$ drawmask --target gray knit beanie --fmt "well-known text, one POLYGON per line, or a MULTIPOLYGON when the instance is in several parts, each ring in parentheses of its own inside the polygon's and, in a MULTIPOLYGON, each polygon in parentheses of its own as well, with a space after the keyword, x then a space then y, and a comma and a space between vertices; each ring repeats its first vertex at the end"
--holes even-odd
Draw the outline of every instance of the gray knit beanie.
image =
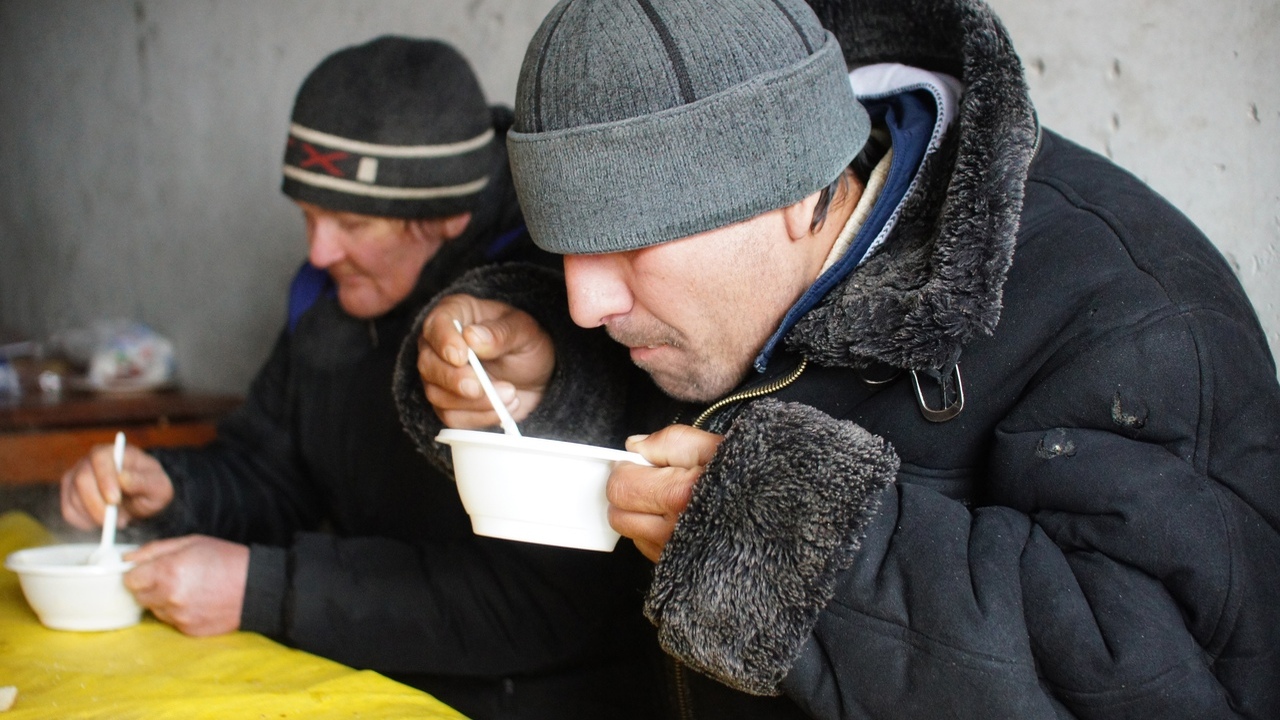
POLYGON ((332 210, 387 217, 412 218, 442 217, 470 211, 502 157, 495 135, 492 112, 467 61, 451 45, 435 40, 385 36, 332 53, 311 71, 296 95, 285 153, 282 189, 287 196, 332 210))
POLYGON ((562 0, 547 16, 530 43, 520 74, 508 150, 519 199, 534 242, 547 251, 569 254, 614 252, 639 248, 718 228, 800 200, 832 182, 861 149, 869 133, 868 115, 853 95, 841 49, 802 0, 562 0))

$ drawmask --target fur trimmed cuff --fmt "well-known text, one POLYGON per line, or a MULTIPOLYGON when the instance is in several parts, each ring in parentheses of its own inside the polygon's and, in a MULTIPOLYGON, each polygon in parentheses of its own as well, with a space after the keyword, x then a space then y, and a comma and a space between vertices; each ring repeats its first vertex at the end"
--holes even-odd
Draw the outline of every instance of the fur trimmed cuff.
POLYGON ((445 427, 427 401, 417 369, 418 341, 425 318, 443 296, 461 293, 507 303, 532 315, 552 337, 556 352, 556 368, 537 409, 519 424, 524 435, 621 448, 624 439, 623 420, 627 359, 623 350, 601 330, 584 330, 574 325, 569 317, 566 292, 562 274, 534 264, 512 263, 479 268, 466 273, 421 310, 399 351, 393 379, 393 392, 402 424, 419 450, 435 465, 452 475, 449 451, 433 439, 445 427))
POLYGON ((775 695, 824 607, 833 596, 837 574, 851 565, 863 532, 879 507, 881 491, 893 483, 899 462, 888 442, 847 421, 839 421, 809 406, 766 399, 750 405, 738 416, 696 487, 656 568, 644 611, 657 628, 663 648, 695 669, 739 690, 758 695, 775 695))

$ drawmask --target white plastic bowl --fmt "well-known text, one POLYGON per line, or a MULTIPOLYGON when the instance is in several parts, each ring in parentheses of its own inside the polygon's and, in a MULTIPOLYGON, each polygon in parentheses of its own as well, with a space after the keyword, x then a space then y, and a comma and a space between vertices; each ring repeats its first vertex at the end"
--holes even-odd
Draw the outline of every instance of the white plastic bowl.
POLYGON ((560 441, 471 430, 446 429, 437 434, 436 441, 450 445, 459 495, 476 535, 597 551, 612 551, 620 536, 608 523, 605 486, 614 464, 621 461, 650 465, 639 454, 613 449, 560 441))
MULTIPOLYGON (((78 631, 97 631, 118 629, 139 623, 143 610, 123 584, 123 574, 134 566, 132 562, 92 565, 85 564, 90 554, 98 547, 97 543, 54 545, 17 551, 8 556, 4 567, 18 574, 23 593, 43 625, 52 629, 78 631)), ((135 549, 137 545, 116 545, 122 555, 135 549)))

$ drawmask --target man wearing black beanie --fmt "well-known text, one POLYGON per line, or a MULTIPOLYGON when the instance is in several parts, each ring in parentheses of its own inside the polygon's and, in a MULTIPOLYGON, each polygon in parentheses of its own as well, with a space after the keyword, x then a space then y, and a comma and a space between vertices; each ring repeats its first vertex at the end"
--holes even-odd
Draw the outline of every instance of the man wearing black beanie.
POLYGON ((240 410, 223 423, 209 447, 126 452, 123 474, 116 475, 107 449, 98 448, 63 477, 63 512, 69 523, 86 529, 102 522, 104 502, 119 502, 121 519, 167 537, 141 547, 125 583, 156 617, 193 636, 250 630, 355 667, 372 669, 421 688, 474 718, 644 717, 643 705, 627 695, 644 677, 620 661, 630 646, 624 628, 638 616, 638 596, 619 564, 620 556, 475 537, 451 479, 427 463, 401 429, 390 391, 394 360, 418 307, 471 268, 519 260, 559 265, 529 243, 511 182, 504 145, 511 110, 488 105, 467 61, 445 42, 387 36, 331 54, 309 74, 296 96, 284 157, 282 190, 303 211, 310 253, 291 286, 287 324, 240 410))

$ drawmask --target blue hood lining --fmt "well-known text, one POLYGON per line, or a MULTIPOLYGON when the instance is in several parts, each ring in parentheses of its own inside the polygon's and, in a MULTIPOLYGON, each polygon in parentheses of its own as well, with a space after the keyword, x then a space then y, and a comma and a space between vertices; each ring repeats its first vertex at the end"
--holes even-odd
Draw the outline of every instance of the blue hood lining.
POLYGON ((790 329, 834 287, 845 279, 861 262, 870 247, 891 225, 901 203, 912 187, 925 157, 935 141, 938 110, 933 93, 927 87, 913 87, 898 93, 876 98, 861 98, 874 126, 885 126, 890 135, 893 155, 888 176, 871 212, 848 249, 840 259, 818 278, 789 310, 754 362, 756 372, 764 372, 777 346, 790 329))

